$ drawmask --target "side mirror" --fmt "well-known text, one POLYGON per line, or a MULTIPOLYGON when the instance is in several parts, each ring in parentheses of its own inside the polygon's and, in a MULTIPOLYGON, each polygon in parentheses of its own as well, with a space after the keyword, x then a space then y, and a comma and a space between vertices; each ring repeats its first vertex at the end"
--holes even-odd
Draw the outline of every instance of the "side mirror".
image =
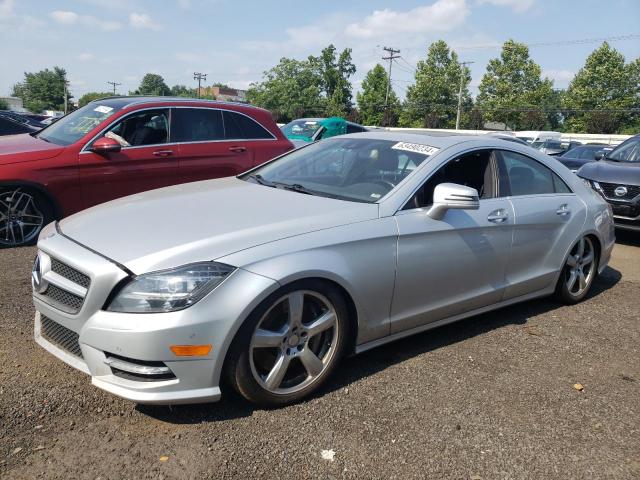
POLYGON ((91 149, 94 153, 103 155, 110 153, 115 153, 120 151, 122 147, 117 141, 111 138, 106 137, 102 137, 94 142, 91 149))
POLYGON ((452 209, 475 210, 479 209, 479 196, 476 189, 469 187, 452 183, 444 183, 436 186, 434 190, 433 198, 434 202, 430 209, 427 211, 427 215, 433 219, 437 220, 441 220, 444 216, 447 210, 452 209))
POLYGON ((606 152, 604 150, 600 150, 595 153, 595 157, 594 157, 596 161, 602 160, 606 156, 606 152))

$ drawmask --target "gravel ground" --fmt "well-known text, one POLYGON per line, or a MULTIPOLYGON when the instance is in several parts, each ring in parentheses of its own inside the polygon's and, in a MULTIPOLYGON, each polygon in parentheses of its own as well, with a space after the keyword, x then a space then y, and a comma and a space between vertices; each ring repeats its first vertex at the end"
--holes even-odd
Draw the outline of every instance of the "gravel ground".
POLYGON ((640 235, 620 234, 610 268, 598 279, 591 297, 580 305, 565 308, 549 300, 533 301, 480 316, 406 339, 346 360, 336 376, 314 399, 280 410, 257 410, 230 394, 217 404, 174 407, 145 407, 126 402, 92 387, 85 375, 63 364, 36 345, 32 338, 33 313, 29 280, 35 249, 0 250, 0 477, 13 479, 56 478, 118 479, 123 478, 446 478, 469 479, 640 478, 640 235), (576 382, 585 386, 581 392, 573 388, 576 382))

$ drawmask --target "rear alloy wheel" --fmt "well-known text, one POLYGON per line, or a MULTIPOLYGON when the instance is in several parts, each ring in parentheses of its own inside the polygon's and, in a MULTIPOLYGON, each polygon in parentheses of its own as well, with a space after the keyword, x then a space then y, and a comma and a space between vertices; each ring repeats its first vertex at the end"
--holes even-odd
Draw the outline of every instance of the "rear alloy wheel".
POLYGON ((28 245, 35 243, 41 230, 52 218, 52 211, 50 206, 42 196, 37 193, 21 187, 11 187, 4 189, 0 188, 0 248, 14 247, 28 245))
POLYGON ((314 391, 329 375, 343 354, 347 333, 347 312, 343 297, 333 288, 320 282, 302 282, 297 287, 286 289, 269 298, 254 312, 239 334, 242 340, 234 343, 229 361, 231 382, 239 393, 252 402, 266 406, 279 406, 294 402, 314 391))
POLYGON ((564 267, 556 288, 556 294, 557 298, 565 303, 573 304, 581 301, 587 294, 592 284, 597 272, 597 252, 594 246, 592 239, 588 237, 582 237, 574 246, 568 256, 564 267))

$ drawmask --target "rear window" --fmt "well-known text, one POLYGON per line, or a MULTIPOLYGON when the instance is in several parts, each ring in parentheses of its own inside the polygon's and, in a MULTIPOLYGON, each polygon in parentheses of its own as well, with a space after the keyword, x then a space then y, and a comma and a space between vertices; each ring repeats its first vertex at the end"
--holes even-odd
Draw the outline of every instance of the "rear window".
POLYGON ((273 135, 257 122, 246 115, 225 110, 223 113, 226 138, 229 139, 272 139, 273 135))

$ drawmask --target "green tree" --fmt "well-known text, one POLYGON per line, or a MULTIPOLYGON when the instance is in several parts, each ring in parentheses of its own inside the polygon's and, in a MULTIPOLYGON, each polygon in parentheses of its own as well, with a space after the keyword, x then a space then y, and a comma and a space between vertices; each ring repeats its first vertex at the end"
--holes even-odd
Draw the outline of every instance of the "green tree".
POLYGON ((640 58, 627 65, 622 54, 605 42, 590 54, 584 66, 576 75, 570 84, 564 98, 563 106, 566 110, 567 126, 570 131, 593 133, 614 133, 625 131, 636 133, 640 123, 640 114, 637 110, 640 106, 640 58))
POLYGON ((490 60, 485 74, 482 78, 477 99, 477 105, 482 111, 484 120, 502 122, 512 129, 541 129, 550 123, 545 107, 553 98, 552 81, 541 78, 541 68, 529 56, 528 46, 509 40, 504 43, 500 57, 490 60))
POLYGON ((138 95, 166 96, 171 94, 170 88, 167 85, 161 75, 151 73, 147 73, 143 78, 138 88, 133 94, 138 95))
POLYGON ((0 100, 0 110, 7 110, 9 109, 9 105, 5 100, 1 99, 0 100))
POLYGON ((406 101, 400 119, 400 125, 410 127, 445 128, 454 128, 456 119, 459 91, 462 75, 462 99, 465 110, 470 110, 471 100, 468 88, 471 79, 469 70, 459 63, 457 54, 449 48, 446 42, 441 40, 431 44, 428 49, 427 58, 418 62, 415 75, 415 84, 408 87, 406 101))
MULTIPOLYGON (((21 98, 26 109, 33 112, 40 112, 44 110, 64 110, 65 98, 66 72, 63 68, 55 66, 52 70, 47 69, 33 73, 25 72, 23 81, 13 86, 12 96, 21 98)), ((68 99, 72 98, 71 93, 67 91, 68 99)))
POLYGON ((322 50, 319 57, 309 56, 308 62, 315 71, 320 81, 320 88, 322 92, 327 100, 325 114, 327 116, 346 116, 352 108, 352 88, 349 78, 356 72, 356 68, 352 61, 351 48, 345 48, 339 55, 335 46, 332 44, 322 50))
POLYGON ((175 85, 170 88, 170 95, 173 96, 178 97, 193 98, 197 97, 197 92, 195 88, 190 88, 184 85, 175 85))
POLYGON ((385 102, 387 89, 389 78, 384 68, 379 63, 367 73, 362 83, 362 89, 356 96, 359 112, 359 118, 361 123, 374 126, 391 125, 395 124, 400 106, 400 102, 392 88, 389 89, 388 108, 389 114, 389 118, 385 118, 385 102))
POLYGON ((114 94, 110 92, 90 92, 85 94, 80 98, 78 102, 78 106, 81 107, 91 102, 91 101, 111 96, 114 94))
POLYGON ((247 93, 248 102, 272 111, 277 121, 287 122, 295 118, 322 114, 325 110, 326 100, 321 93, 321 81, 317 71, 309 60, 300 61, 295 59, 281 58, 279 64, 264 73, 262 81, 251 85, 247 93))

